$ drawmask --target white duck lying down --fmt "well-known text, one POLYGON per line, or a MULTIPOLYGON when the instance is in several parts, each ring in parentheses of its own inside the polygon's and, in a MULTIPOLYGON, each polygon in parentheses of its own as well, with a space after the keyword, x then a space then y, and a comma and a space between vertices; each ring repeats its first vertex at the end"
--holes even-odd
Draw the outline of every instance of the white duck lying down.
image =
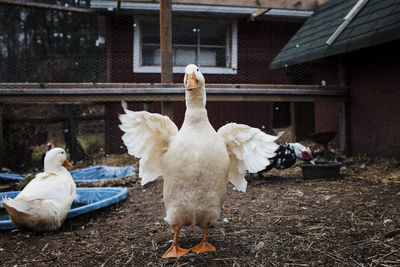
POLYGON ((230 123, 222 127, 216 132, 209 122, 206 107, 205 79, 197 66, 191 64, 186 67, 184 80, 186 101, 186 110, 184 122, 180 130, 168 117, 143 111, 139 112, 129 111, 125 102, 123 107, 126 114, 120 115, 121 123, 120 127, 124 132, 122 139, 127 148, 130 155, 140 158, 139 174, 142 179, 142 186, 162 175, 164 180, 163 195, 166 212, 166 220, 172 227, 174 231, 174 239, 171 248, 164 253, 163 258, 180 257, 191 251, 199 253, 216 251, 215 247, 207 242, 207 232, 209 227, 219 218, 222 206, 225 200, 228 180, 238 189, 245 192, 247 183, 244 178, 246 171, 255 172, 262 170, 269 164, 269 158, 273 157, 278 146, 275 141, 277 137, 265 134, 258 129, 241 124, 230 123), (182 226, 200 226, 204 232, 202 241, 190 250, 181 248, 178 243, 178 235, 182 226))
POLYGON ((66 152, 61 148, 55 148, 47 152, 44 161, 44 172, 37 174, 35 178, 27 184, 27 186, 17 195, 15 199, 3 199, 2 204, 10 216, 12 223, 16 226, 21 226, 33 229, 39 231, 54 230, 60 227, 67 215, 73 200, 76 195, 76 186, 69 172, 63 165, 72 168, 71 163, 66 158, 66 152))

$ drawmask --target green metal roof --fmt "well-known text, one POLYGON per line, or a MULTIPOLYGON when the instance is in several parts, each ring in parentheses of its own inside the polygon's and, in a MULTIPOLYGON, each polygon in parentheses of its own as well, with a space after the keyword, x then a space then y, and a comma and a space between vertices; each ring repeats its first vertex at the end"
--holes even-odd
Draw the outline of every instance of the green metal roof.
POLYGON ((304 24, 286 45, 270 65, 270 69, 276 69, 282 67, 311 61, 329 56, 340 54, 400 39, 400 0, 369 0, 361 10, 347 26, 330 46, 325 43, 329 38, 342 23, 343 19, 357 2, 357 0, 330 0, 325 4, 317 8, 313 15, 304 24))

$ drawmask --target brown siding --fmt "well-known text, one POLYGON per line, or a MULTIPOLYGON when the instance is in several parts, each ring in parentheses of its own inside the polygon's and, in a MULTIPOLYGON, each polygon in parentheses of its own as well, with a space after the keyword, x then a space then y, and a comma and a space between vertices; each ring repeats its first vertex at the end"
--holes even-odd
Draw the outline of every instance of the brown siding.
POLYGON ((335 103, 314 103, 315 119, 315 133, 331 131, 336 131, 337 135, 329 142, 329 146, 335 148, 339 148, 339 104, 335 103))
MULTIPOLYGON (((349 76, 349 83, 351 92, 350 113, 350 147, 352 154, 357 155, 363 154, 371 156, 390 157, 400 158, 400 140, 399 136, 400 130, 400 68, 398 64, 400 57, 400 53, 398 47, 400 47, 400 40, 371 48, 363 49, 346 55, 346 63, 349 76)), ((339 105, 335 103, 315 103, 315 132, 332 131, 339 131, 339 105)), ((336 147, 339 145, 339 138, 337 135, 330 145, 336 147)))
POLYGON ((353 53, 349 58, 351 75, 351 93, 352 97, 351 104, 351 144, 353 153, 358 154, 362 153, 373 156, 394 157, 400 158, 400 69, 399 65, 400 55, 399 49, 400 45, 400 40, 383 45, 353 53))

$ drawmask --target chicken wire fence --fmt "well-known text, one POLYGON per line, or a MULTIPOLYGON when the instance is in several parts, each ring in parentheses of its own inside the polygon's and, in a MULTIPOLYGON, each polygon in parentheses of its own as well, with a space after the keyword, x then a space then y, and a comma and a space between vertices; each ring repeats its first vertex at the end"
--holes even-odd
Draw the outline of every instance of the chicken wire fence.
MULTIPOLYGON (((23 88, 25 84, 70 83, 76 86, 83 83, 159 83, 161 67, 159 17, 159 4, 133 3, 122 5, 114 1, 73 0, 55 1, 30 1, 38 6, 0 4, 0 83, 7 88, 23 88), (59 11, 55 6, 65 8, 59 11)), ((183 68, 190 63, 198 64, 205 77, 206 83, 239 84, 279 84, 314 85, 328 82, 331 78, 326 62, 314 62, 271 71, 268 65, 305 21, 305 17, 271 15, 250 20, 247 9, 228 8, 209 11, 184 5, 178 8, 173 7, 172 26, 173 82, 183 83, 183 68)), ((69 104, 66 98, 64 103, 23 104, 19 103, 0 103, 2 113, 1 166, 16 172, 25 171, 42 167, 43 153, 49 143, 66 148, 72 161, 90 163, 109 154, 126 152, 121 140, 121 133, 118 128, 118 115, 122 110, 118 102, 86 102, 82 104, 69 104)), ((266 102, 220 103, 211 101, 207 104, 211 123, 217 128, 230 121, 248 124, 262 129, 268 133, 276 133, 284 128, 289 135, 287 142, 314 132, 314 103, 266 102), (293 128, 293 117, 302 117, 306 121, 304 129, 295 132, 293 128)), ((160 101, 130 103, 130 109, 141 110, 148 104, 153 112, 161 112, 160 101)), ((184 102, 174 103, 174 119, 179 127, 183 120, 184 102)))

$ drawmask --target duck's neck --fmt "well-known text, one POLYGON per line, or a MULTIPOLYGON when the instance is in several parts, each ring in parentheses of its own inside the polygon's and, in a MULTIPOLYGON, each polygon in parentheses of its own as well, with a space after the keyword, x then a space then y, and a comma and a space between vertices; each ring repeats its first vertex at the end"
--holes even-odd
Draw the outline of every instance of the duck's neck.
POLYGON ((205 109, 206 97, 205 89, 203 85, 202 87, 191 90, 190 91, 186 90, 185 92, 186 96, 185 95, 186 101, 186 105, 187 109, 194 108, 201 108, 205 109))
POLYGON ((63 166, 59 165, 57 165, 53 163, 52 164, 45 161, 44 164, 44 172, 48 173, 55 172, 59 172, 63 170, 64 169, 66 169, 63 166))
POLYGON ((186 106, 185 119, 185 123, 197 123, 201 121, 208 121, 207 111, 205 107, 206 101, 206 95, 204 87, 200 87, 202 88, 197 88, 190 91, 186 91, 186 106))

